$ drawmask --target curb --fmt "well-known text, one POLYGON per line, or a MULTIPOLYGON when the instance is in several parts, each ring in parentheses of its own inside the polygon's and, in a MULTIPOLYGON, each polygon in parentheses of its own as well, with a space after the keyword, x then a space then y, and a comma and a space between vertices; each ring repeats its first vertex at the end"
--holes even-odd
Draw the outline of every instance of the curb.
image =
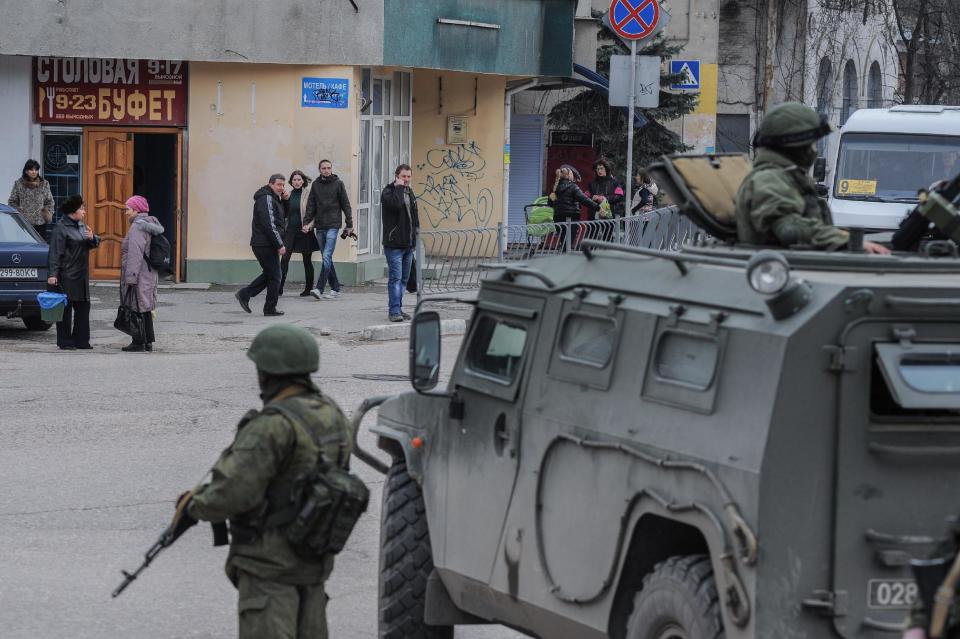
MULTIPOLYGON (((392 323, 390 324, 369 326, 363 329, 360 340, 375 341, 384 341, 405 339, 409 339, 410 333, 410 323, 392 323)), ((441 321, 441 336, 454 335, 461 335, 465 333, 466 329, 466 320, 462 319, 447 319, 441 321)))

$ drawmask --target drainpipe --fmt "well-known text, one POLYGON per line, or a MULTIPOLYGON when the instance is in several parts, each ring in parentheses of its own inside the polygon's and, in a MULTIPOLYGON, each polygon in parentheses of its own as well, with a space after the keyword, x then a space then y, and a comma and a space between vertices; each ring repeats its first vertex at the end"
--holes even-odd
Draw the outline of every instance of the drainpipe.
POLYGON ((535 87, 540 83, 539 79, 533 79, 518 86, 505 91, 504 110, 504 123, 505 127, 504 136, 503 204, 503 222, 500 233, 498 258, 502 259, 506 245, 508 228, 510 163, 508 159, 510 153, 512 110, 512 98, 514 94, 535 87))

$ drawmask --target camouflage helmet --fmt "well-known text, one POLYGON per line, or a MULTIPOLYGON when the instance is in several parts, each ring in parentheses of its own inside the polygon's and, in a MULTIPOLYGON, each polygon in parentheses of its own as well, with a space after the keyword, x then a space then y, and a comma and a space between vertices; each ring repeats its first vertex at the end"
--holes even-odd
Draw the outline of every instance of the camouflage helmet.
POLYGON ((307 374, 317 371, 319 367, 319 351, 315 337, 305 329, 287 324, 278 324, 268 327, 257 334, 247 352, 247 357, 253 361, 259 370, 272 375, 286 375, 307 374))
POLYGON ((769 111, 761 123, 754 139, 754 146, 788 148, 808 146, 830 133, 832 129, 825 116, 817 113, 814 109, 804 104, 796 102, 788 102, 776 106, 769 111))

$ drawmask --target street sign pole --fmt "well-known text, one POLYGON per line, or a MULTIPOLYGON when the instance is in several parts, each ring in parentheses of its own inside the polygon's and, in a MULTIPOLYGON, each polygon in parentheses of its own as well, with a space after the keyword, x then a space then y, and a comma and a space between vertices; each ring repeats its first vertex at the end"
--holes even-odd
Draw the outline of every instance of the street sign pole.
POLYGON ((628 109, 628 123, 626 172, 625 181, 625 214, 630 214, 632 206, 632 194, 634 134, 634 118, 635 112, 636 90, 637 52, 637 40, 631 40, 630 81, 630 87, 628 109))

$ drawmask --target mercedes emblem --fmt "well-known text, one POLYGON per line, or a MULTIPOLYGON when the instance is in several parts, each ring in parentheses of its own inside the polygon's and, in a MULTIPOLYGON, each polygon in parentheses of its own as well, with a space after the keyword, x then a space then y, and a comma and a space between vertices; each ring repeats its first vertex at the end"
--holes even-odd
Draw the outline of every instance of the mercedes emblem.
POLYGON ((11 256, 11 260, 13 264, 19 264, 21 261, 21 254, 17 253, 13 253, 11 256))

